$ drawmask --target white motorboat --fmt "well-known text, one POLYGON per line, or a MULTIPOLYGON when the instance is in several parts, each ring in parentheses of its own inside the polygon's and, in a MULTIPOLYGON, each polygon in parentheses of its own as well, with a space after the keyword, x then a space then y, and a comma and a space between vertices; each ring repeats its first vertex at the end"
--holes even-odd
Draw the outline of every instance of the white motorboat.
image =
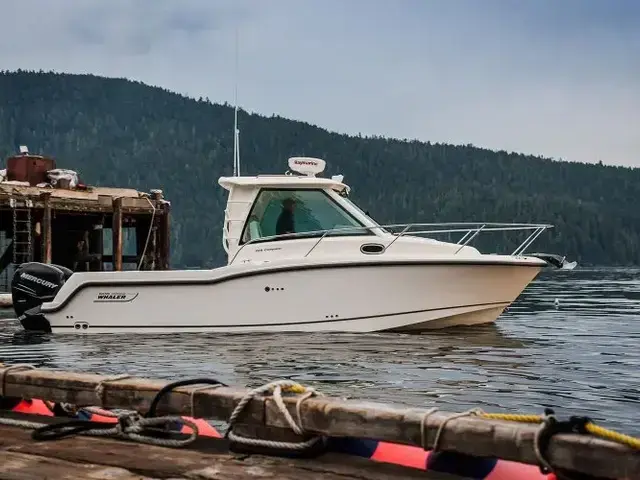
POLYGON ((289 160, 290 171, 282 175, 233 176, 219 178, 219 184, 229 192, 223 227, 223 244, 228 256, 228 264, 215 269, 199 270, 75 272, 54 265, 31 263, 22 265, 15 273, 12 291, 14 306, 24 329, 52 332, 107 333, 239 332, 338 331, 361 332, 392 331, 418 331, 453 326, 494 322, 546 265, 544 260, 523 255, 525 250, 550 224, 467 223, 380 225, 349 200, 349 189, 340 175, 331 178, 317 177, 326 167, 323 159, 295 156, 289 160), (512 254, 484 254, 469 244, 479 234, 491 231, 518 231, 527 230, 531 233, 512 254), (458 242, 445 242, 430 238, 442 233, 462 235, 458 242))

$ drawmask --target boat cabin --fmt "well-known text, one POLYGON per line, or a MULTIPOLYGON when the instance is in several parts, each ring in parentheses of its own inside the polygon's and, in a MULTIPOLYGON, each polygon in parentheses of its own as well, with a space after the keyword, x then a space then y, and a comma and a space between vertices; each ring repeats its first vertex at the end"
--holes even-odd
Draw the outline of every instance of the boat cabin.
MULTIPOLYGON (((315 255, 341 255, 348 254, 369 255, 383 253, 392 242, 399 244, 393 250, 416 253, 416 247, 424 251, 425 246, 431 246, 444 253, 460 250, 460 245, 446 243, 424 238, 404 236, 397 243, 398 237, 380 225, 348 198, 350 189, 343 181, 342 175, 325 178, 315 176, 324 170, 326 164, 322 159, 307 157, 291 157, 288 162, 290 170, 281 175, 268 175, 221 177, 218 183, 229 192, 223 227, 223 245, 228 255, 228 263, 259 262, 276 258, 315 255)), ((465 251, 478 251, 470 247, 464 247, 465 251)))

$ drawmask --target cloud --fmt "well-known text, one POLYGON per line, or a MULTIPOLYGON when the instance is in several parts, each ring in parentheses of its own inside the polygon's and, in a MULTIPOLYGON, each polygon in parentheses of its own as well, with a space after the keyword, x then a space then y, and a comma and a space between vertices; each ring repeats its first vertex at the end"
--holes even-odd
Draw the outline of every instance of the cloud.
POLYGON ((640 1, 577 0, 522 2, 511 0, 428 2, 421 0, 269 0, 111 0, 25 0, 3 3, 0 11, 5 29, 0 46, 1 67, 51 70, 133 78, 196 97, 207 96, 214 101, 234 101, 234 31, 237 25, 240 33, 239 84, 240 102, 244 108, 268 115, 273 113, 313 123, 335 131, 477 145, 575 160, 640 166, 640 13, 640 1))

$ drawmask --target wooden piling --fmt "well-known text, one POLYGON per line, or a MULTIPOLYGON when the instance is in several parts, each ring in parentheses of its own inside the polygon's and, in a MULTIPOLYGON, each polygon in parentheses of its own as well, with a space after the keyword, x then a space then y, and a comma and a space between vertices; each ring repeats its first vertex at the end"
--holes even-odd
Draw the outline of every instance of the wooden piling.
POLYGON ((136 221, 136 248, 137 262, 141 267, 142 270, 152 270, 154 265, 158 263, 154 263, 154 235, 153 222, 151 219, 143 218, 138 218, 136 221))
POLYGON ((51 192, 43 192, 41 195, 43 203, 42 237, 42 262, 47 263, 52 263, 52 219, 51 196, 51 192))
POLYGON ((100 222, 92 224, 90 238, 90 250, 96 257, 91 261, 92 271, 100 271, 104 270, 103 258, 104 246, 103 230, 104 216, 100 220, 100 222))
POLYGON ((113 246, 112 250, 113 260, 113 271, 121 271, 123 268, 123 260, 122 256, 123 250, 122 223, 123 215, 122 206, 123 202, 122 197, 113 198, 113 208, 112 231, 112 238, 113 246))
MULTIPOLYGON (((312 397, 303 401, 300 407, 301 424, 308 433, 336 437, 370 438, 400 444, 432 448, 439 428, 446 421, 439 440, 439 449, 480 457, 493 457, 534 465, 538 464, 534 446, 538 425, 499 420, 492 420, 476 416, 456 417, 455 412, 437 411, 428 415, 428 410, 368 402, 346 401, 328 397, 312 397), (425 445, 421 444, 424 421, 425 445)), ((42 370, 5 371, 3 376, 4 395, 10 397, 34 398, 77 405, 95 405, 110 409, 117 408, 147 412, 154 397, 168 382, 138 378, 128 378, 113 380, 101 375, 42 370)), ((559 433, 550 438, 547 459, 553 467, 604 478, 640 478, 640 454, 631 447, 585 434, 559 433)), ((157 415, 174 414, 210 419, 227 420, 235 407, 248 391, 243 389, 224 387, 206 389, 190 387, 180 387, 165 395, 158 405, 157 415)), ((238 418, 238 424, 257 427, 263 431, 281 432, 289 427, 271 396, 252 399, 238 418)), ((292 417, 297 419, 296 406, 299 397, 285 397, 284 402, 292 417)))
POLYGON ((159 224, 158 234, 159 270, 169 270, 170 266, 170 220, 171 206, 169 202, 165 202, 162 207, 162 213, 159 224))

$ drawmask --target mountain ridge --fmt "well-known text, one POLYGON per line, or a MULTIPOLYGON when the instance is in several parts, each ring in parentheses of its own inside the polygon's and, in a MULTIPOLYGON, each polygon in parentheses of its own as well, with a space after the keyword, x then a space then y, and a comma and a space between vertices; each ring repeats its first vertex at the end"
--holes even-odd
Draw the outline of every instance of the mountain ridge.
MULTIPOLYGON (((556 232, 543 234, 530 249, 565 254, 583 264, 634 265, 640 263, 640 214, 632 207, 640 192, 640 169, 626 166, 560 160, 524 153, 425 141, 338 133, 300 120, 290 120, 275 114, 267 116, 240 108, 242 174, 283 173, 288 156, 307 155, 327 160, 326 175, 341 173, 352 188, 352 198, 381 222, 482 221, 552 223, 556 232)), ((84 180, 97 185, 129 186, 142 189, 162 188, 173 205, 172 266, 198 265, 213 266, 226 261, 221 243, 221 225, 226 196, 216 179, 232 174, 233 110, 229 104, 214 103, 136 80, 87 74, 17 71, 0 71, 0 154, 4 159, 24 143, 34 151, 57 157, 61 167, 77 169, 84 180)), ((503 249, 513 248, 515 242, 500 238, 503 249)), ((494 244, 478 239, 481 246, 492 248, 494 244)))

